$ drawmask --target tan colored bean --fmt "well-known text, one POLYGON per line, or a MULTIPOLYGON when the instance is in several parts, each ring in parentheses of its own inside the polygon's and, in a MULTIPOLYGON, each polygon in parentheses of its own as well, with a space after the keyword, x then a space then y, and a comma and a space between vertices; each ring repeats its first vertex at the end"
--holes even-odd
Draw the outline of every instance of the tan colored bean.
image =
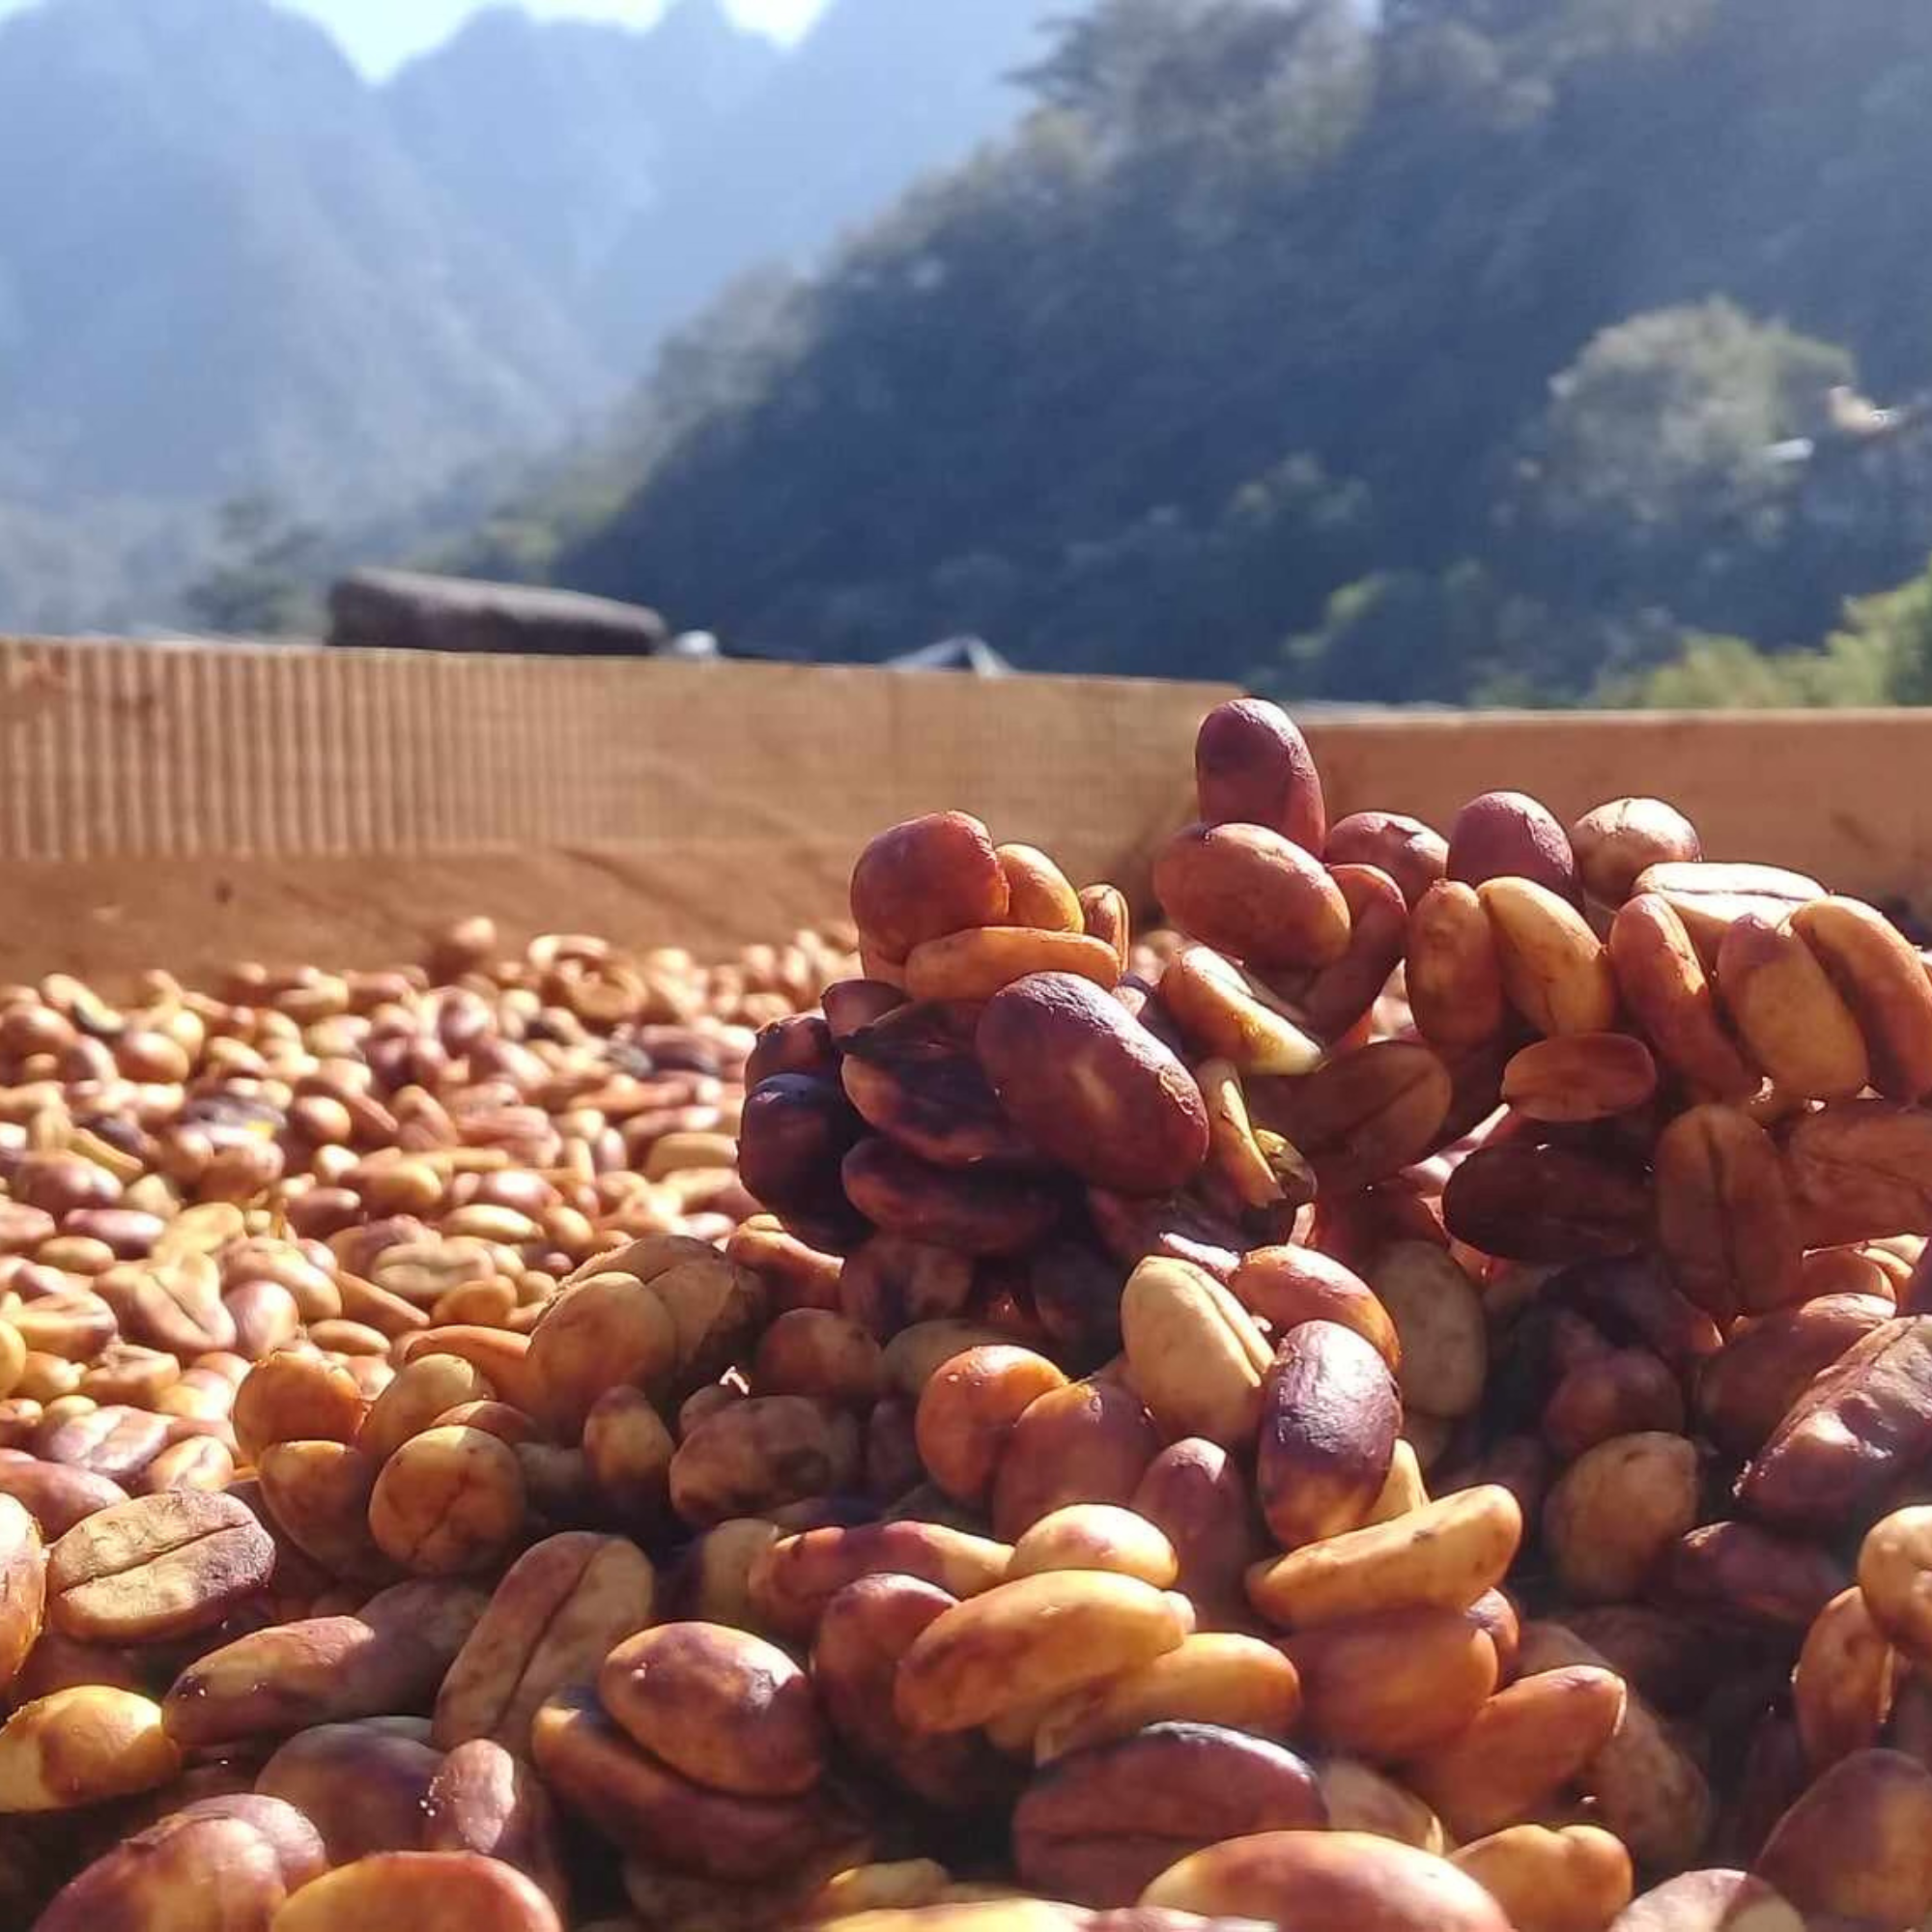
POLYGON ((1024 1410, 1039 1396, 1066 1385, 1066 1378, 1055 1364, 1031 1350, 1002 1343, 964 1350, 936 1370, 919 1390, 915 1428, 920 1458, 934 1481, 951 1495, 970 1505, 984 1500, 1009 1440, 1024 1410))
POLYGON ((368 1520, 371 1537, 383 1554, 405 1570, 419 1576, 456 1576, 490 1571, 506 1559, 523 1529, 527 1504, 524 1476, 515 1452, 496 1436, 474 1429, 435 1428, 410 1438, 390 1457, 376 1479, 370 1496, 368 1520))
POLYGON ((436 1743, 446 1750, 473 1739, 488 1738, 516 1752, 527 1752, 529 1725, 537 1707, 565 1683, 590 1675, 618 1644, 650 1622, 657 1590, 651 1562, 628 1542, 571 1531, 533 1546, 507 1572, 443 1680, 436 1704, 436 1743))
POLYGON ((561 1932, 555 1909, 532 1881, 505 1863, 469 1852, 390 1851, 366 1857, 325 1875, 304 1888, 276 1912, 270 1932, 330 1932, 351 1923, 371 1932, 561 1932))
POLYGON ((900 1662, 894 1697, 899 1718, 918 1735, 964 1730, 1014 1710, 1042 1704, 1178 1647, 1189 1633, 1173 1599, 1136 1578, 1095 1572, 1053 1572, 1005 1583, 948 1611, 923 1634, 900 1662))
POLYGON ((1253 1439, 1259 1421, 1264 1378, 1272 1351, 1237 1299, 1204 1270, 1179 1262, 1154 1258, 1142 1263, 1129 1279, 1122 1297, 1121 1318, 1128 1367, 1136 1388, 1160 1426, 1172 1436, 1200 1436, 1234 1449, 1253 1439))
POLYGON ((1301 1704, 1298 1674, 1281 1651, 1256 1638, 1231 1634, 1197 1634, 1151 1662, 1051 1706, 1035 1733, 1035 1758, 1040 1765, 1072 1751, 1122 1739, 1156 1723, 1184 1722, 1214 1725, 1283 1741, 1292 1735, 1301 1704))
POLYGON ((87 1685, 60 1690, 17 1706, 0 1730, 0 1813, 35 1813, 71 1809, 163 1787, 179 1774, 182 1760, 177 1745, 163 1731, 161 1708, 147 1697, 110 1687, 87 1685))
POLYGON ((1303 1735, 1323 1747, 1381 1764, 1401 1761, 1447 1744, 1469 1724, 1499 1683, 1498 1650, 1474 1615, 1432 1608, 1391 1611, 1303 1631, 1284 1640, 1282 1648, 1297 1670, 1303 1690, 1303 1735))
POLYGON ((47 1555, 47 1618, 62 1634, 90 1642, 151 1642, 209 1629, 268 1581, 275 1559, 272 1540, 249 1511, 227 1494, 182 1491, 152 1494, 110 1505, 81 1520, 55 1543, 47 1555))
POLYGON ((1518 1932, 1603 1932, 1631 1902, 1634 1883, 1629 1852, 1614 1835, 1591 1825, 1572 1825, 1555 1830, 1528 1824, 1511 1827, 1461 1848, 1451 1861, 1484 1887, 1504 1910, 1518 1932))
POLYGON ((1512 1932, 1501 1908, 1487 1890, 1445 1860, 1385 1838, 1347 1832, 1270 1832, 1219 1844, 1180 1861, 1155 1880, 1141 1896, 1141 1905, 1227 1918, 1251 1918, 1306 1928, 1306 1932, 1512 1932))
POLYGON ((273 1442, 327 1439, 353 1442, 368 1406, 349 1371, 331 1366, 317 1356, 283 1350, 257 1363, 237 1391, 233 1414, 239 1450, 251 1461, 273 1442))
POLYGON ((1003 1581, 1054 1571, 1093 1570, 1132 1577, 1164 1590, 1175 1584, 1179 1568, 1176 1550, 1157 1527, 1130 1510, 1108 1504, 1074 1504, 1052 1513, 1031 1525, 1015 1543, 1003 1581))
POLYGON ((14 1497, 0 1494, 0 1688, 13 1683, 41 1634, 45 1596, 46 1556, 43 1536, 33 1515, 14 1497))

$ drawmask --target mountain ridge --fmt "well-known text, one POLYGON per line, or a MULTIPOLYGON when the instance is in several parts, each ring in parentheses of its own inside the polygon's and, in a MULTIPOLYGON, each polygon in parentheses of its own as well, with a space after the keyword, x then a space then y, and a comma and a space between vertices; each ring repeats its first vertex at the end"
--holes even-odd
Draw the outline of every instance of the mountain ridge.
POLYGON ((1016 110, 992 78, 1009 55, 1009 10, 1046 0, 922 0, 933 12, 878 14, 874 0, 838 0, 793 50, 734 26, 716 0, 678 0, 649 31, 488 9, 384 82, 368 81, 316 21, 261 0, 46 0, 0 16, 0 628, 26 611, 85 626, 145 585, 159 616, 197 559, 156 577, 154 527, 185 527, 240 495, 270 495, 297 517, 332 523, 406 519, 459 479, 543 454, 589 429, 648 367, 664 326, 707 302, 728 271, 776 255, 797 263, 1016 110), (93 519, 100 536, 99 596, 75 598, 73 555, 93 519), (898 22, 870 64, 850 51, 898 22), (741 232, 721 255, 714 231, 728 223, 741 232))

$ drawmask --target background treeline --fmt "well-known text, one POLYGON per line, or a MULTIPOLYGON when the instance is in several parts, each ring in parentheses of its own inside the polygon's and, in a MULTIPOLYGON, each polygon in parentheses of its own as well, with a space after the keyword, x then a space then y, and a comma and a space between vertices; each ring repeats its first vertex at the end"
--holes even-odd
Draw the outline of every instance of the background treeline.
POLYGON ((1045 44, 1019 132, 912 197, 810 283, 748 288, 673 344, 618 435, 501 513, 451 555, 468 564, 641 599, 744 646, 787 655, 867 660, 970 628, 1029 668, 1236 677, 1291 696, 1405 701, 1860 702, 1932 698, 1932 435, 1914 400, 1932 385, 1932 14, 1921 0, 1108 0, 1045 44))

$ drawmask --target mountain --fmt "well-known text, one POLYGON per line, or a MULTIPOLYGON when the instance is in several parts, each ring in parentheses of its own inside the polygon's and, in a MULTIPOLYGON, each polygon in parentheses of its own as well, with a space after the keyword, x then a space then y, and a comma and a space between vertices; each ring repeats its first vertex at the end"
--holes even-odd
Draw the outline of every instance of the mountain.
POLYGON ((31 493, 43 507, 91 497, 196 497, 269 488, 309 507, 351 501, 376 484, 400 495, 492 448, 547 437, 608 383, 562 308, 428 184, 391 132, 379 101, 322 31, 256 0, 61 0, 0 24, 0 493, 31 493))
MULTIPOLYGON (((680 0, 648 34, 577 20, 537 21, 520 9, 498 5, 476 14, 445 44, 405 66, 384 93, 389 124, 425 177, 538 279, 540 287, 576 304, 605 270, 619 241, 718 123, 747 106, 777 71, 782 56, 772 41, 735 29, 716 0, 680 0)), ((627 367, 640 359, 615 345, 627 367)))
POLYGON ((615 248, 593 303, 609 353, 628 355, 694 316, 717 291, 749 270, 775 262, 807 267, 851 227, 880 215, 917 178, 951 166, 1014 124, 1024 101, 1011 77, 1042 56, 1044 25, 1080 10, 1085 0, 834 0, 805 40, 757 93, 695 135, 657 198, 642 210, 615 248))
POLYGON ((724 279, 773 255, 800 261, 827 247, 841 224, 881 212, 919 171, 958 156, 1020 109, 998 76, 1032 53, 1030 26, 1053 0, 841 0, 795 53, 734 28, 719 0, 678 0, 648 33, 489 9, 383 87, 369 83, 316 24, 263 0, 43 0, 0 14, 0 628, 170 622, 235 498, 272 498, 296 523, 367 533, 397 549, 446 532, 452 504, 492 501, 611 413, 658 353, 665 324, 710 301, 724 279))

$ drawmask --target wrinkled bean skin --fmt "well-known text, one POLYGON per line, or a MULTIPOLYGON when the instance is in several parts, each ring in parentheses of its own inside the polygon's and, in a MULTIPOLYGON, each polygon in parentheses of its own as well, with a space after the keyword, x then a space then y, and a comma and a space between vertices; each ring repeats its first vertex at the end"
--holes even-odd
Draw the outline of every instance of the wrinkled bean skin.
POLYGON ((273 1542, 249 1511, 227 1495, 185 1492, 138 1497, 94 1514, 66 1533, 47 1554, 48 1620, 67 1635, 89 1641, 148 1642, 191 1634, 218 1623, 230 1608, 268 1582, 274 1561, 273 1542))
POLYGON ((1932 1317, 1908 1317, 1886 1322, 1856 1343, 1803 1394, 1746 1470, 1738 1488, 1744 1508, 1772 1525, 1798 1531, 1829 1531, 1868 1507, 1891 1482, 1932 1450, 1932 1317))
POLYGON ((1447 842, 1440 834, 1419 820, 1398 813, 1372 810, 1350 815, 1331 826, 1322 856, 1332 868, 1352 865, 1376 867, 1395 882, 1411 911, 1428 890, 1446 875, 1447 842))
POLYGON ((682 1520, 696 1528, 836 1492, 847 1486, 857 1472, 858 1442, 851 1421, 803 1397, 774 1396, 748 1399, 713 1413, 687 1435, 671 1461, 668 1471, 670 1503, 682 1520))
POLYGON ((840 1066, 845 1094, 869 1126, 902 1142, 914 1154, 939 1165, 969 1167, 981 1160, 1025 1165, 1037 1163, 1037 1151, 1004 1113, 974 1052, 974 1032, 980 1010, 976 1004, 927 1001, 900 1008, 849 1038, 840 1066))
POLYGON ((650 1560, 626 1542, 583 1532, 566 1532, 531 1546, 505 1574, 441 1683, 435 1709, 435 1742, 445 1751, 476 1739, 489 1739, 516 1753, 527 1753, 530 1723, 538 1707, 564 1684, 590 1675, 614 1649, 651 1621, 657 1582, 650 1560))
POLYGON ((1932 1223, 1932 1114, 1886 1100, 1857 1099, 1833 1103, 1798 1121, 1784 1139, 1785 1169, 1804 1242, 1808 1247, 1861 1241, 1932 1223))
POLYGON ((950 1168, 923 1161, 895 1142, 882 1137, 859 1140, 839 1162, 839 1181, 849 1205, 874 1225, 909 1240, 949 1248, 976 1257, 1023 1252, 1047 1236, 1059 1219, 1060 1206, 1052 1190, 1043 1181, 1019 1173, 983 1168, 950 1168))

